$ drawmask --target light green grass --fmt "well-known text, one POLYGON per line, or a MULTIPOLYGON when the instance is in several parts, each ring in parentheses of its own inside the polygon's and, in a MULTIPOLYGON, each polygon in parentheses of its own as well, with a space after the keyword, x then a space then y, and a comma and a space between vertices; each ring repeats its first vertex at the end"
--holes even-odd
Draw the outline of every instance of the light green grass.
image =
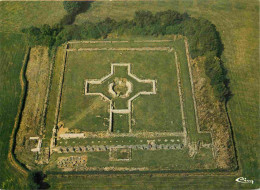
POLYGON ((113 114, 113 132, 118 133, 128 133, 129 131, 129 114, 113 114))
POLYGON ((196 124, 196 116, 194 110, 194 103, 192 95, 192 91, 190 78, 188 65, 187 58, 185 50, 185 45, 183 40, 177 40, 174 44, 174 46, 176 50, 180 67, 180 74, 181 84, 183 91, 183 104, 185 117, 187 133, 189 137, 191 142, 203 141, 203 142, 207 143, 211 143, 211 137, 209 133, 207 134, 199 133, 196 124))
MULTIPOLYGON (((103 152, 88 152, 87 155, 88 159, 87 163, 87 167, 96 167, 102 170, 102 168, 107 167, 117 167, 140 168, 144 168, 142 167, 148 168, 151 170, 161 170, 188 171, 204 169, 214 169, 216 166, 214 162, 212 162, 212 153, 210 149, 200 149, 200 152, 193 158, 187 157, 188 153, 188 148, 181 150, 173 150, 175 151, 167 150, 157 150, 153 151, 145 150, 132 150, 132 156, 130 161, 109 161, 109 151, 103 152)), ((59 157, 70 156, 74 154, 65 154, 58 154, 60 155, 55 154, 52 160, 54 164, 58 156, 59 157)), ((51 171, 55 171, 54 167, 51 171)))
POLYGON ((10 136, 13 128, 19 102, 21 90, 19 76, 25 52, 25 39, 23 35, 19 34, 21 29, 34 25, 49 24, 53 24, 59 21, 65 13, 61 2, 57 3, 39 2, 2 2, 0 4, 0 15, 1 19, 0 24, 0 50, 1 63, 0 80, 0 132, 1 136, 0 143, 0 153, 1 157, 0 168, 1 173, 0 176, 0 188, 9 189, 25 189, 27 184, 27 179, 23 176, 8 162, 7 157, 10 136))
POLYGON ((179 190, 188 189, 206 189, 224 189, 240 189, 248 187, 250 185, 234 183, 234 177, 208 176, 178 176, 178 174, 172 175, 154 175, 156 174, 144 175, 137 174, 135 175, 117 175, 117 177, 113 177, 110 175, 104 175, 97 177, 96 175, 80 176, 61 177, 53 175, 50 175, 47 182, 51 185, 51 189, 70 189, 75 188, 76 185, 78 189, 116 189, 120 190, 124 189, 127 190, 136 189, 140 190, 147 189, 181 189, 179 190), (73 181, 74 183, 70 182, 73 181), (211 181, 211 183, 208 182, 211 181))
POLYGON ((9 147, 9 143, 10 137, 14 124, 14 120, 16 116, 18 110, 18 106, 20 98, 21 89, 19 77, 23 62, 25 54, 25 48, 23 40, 23 36, 18 34, 6 34, 0 33, 0 58, 1 62, 0 79, 0 138, 0 161, 0 171, 1 169, 0 178, 0 187, 5 188, 14 189, 25 188, 26 182, 25 177, 18 172, 16 170, 8 161, 7 158, 9 147))
MULTIPOLYGON (((87 69, 88 64, 85 63, 94 61, 95 57, 86 58, 78 57, 79 54, 69 53, 66 65, 65 77, 63 86, 62 99, 62 106, 60 112, 60 119, 64 124, 66 128, 74 129, 78 129, 84 131, 106 131, 108 128, 108 122, 106 118, 109 118, 109 114, 108 111, 109 107, 109 103, 102 100, 100 96, 84 96, 84 81, 87 77, 94 70, 87 69)), ((96 71, 98 71, 98 68, 102 65, 94 64, 96 71)), ((100 69, 100 74, 102 78, 102 69, 100 69)), ((107 72, 104 69, 103 73, 107 72)), ((107 71, 110 71, 109 67, 107 71)))
MULTIPOLYGON (((179 96, 178 92, 174 52, 156 51, 98 51, 84 52, 80 52, 69 52, 65 74, 65 79, 63 88, 63 92, 61 114, 61 119, 65 124, 68 123, 80 113, 91 106, 94 98, 99 98, 94 96, 85 96, 83 93, 85 79, 99 79, 109 74, 110 72, 111 63, 131 63, 131 72, 141 79, 150 79, 157 80, 157 94, 153 95, 142 95, 133 101, 133 118, 135 122, 132 128, 135 131, 154 131, 161 132, 166 131, 177 132, 183 130, 182 126, 181 117, 179 96)), ((96 116, 100 115, 104 118, 108 118, 108 109, 106 106, 94 111, 88 112, 84 118, 75 123, 75 128, 85 129, 85 131, 97 129, 101 129, 102 124, 97 122, 96 116), (86 119, 90 118, 92 117, 95 122, 86 122, 86 119), (101 127, 90 126, 96 124, 101 127)), ((146 85, 143 87, 137 84, 135 80, 131 80, 129 76, 125 77, 133 82, 133 93, 128 99, 134 96, 138 92, 143 89, 151 91, 151 85, 146 85)), ((108 97, 111 96, 107 91, 108 87, 102 87, 101 91, 108 97)), ((123 77, 125 76, 124 71, 119 71, 119 75, 123 77)), ((104 104, 109 102, 102 101, 104 102, 104 104)))
POLYGON ((56 52, 55 60, 51 60, 54 62, 53 64, 51 80, 51 84, 50 89, 48 102, 47 111, 45 122, 46 124, 45 137, 47 138, 43 139, 43 146, 48 146, 50 142, 50 139, 52 134, 52 130, 56 122, 55 113, 56 113, 57 101, 59 94, 59 88, 60 78, 62 73, 62 69, 64 61, 64 54, 65 52, 64 47, 59 47, 56 52))
POLYGON ((39 26, 43 24, 48 24, 52 25, 59 22, 59 21, 66 13, 64 9, 63 8, 62 2, 51 2, 53 3, 45 2, 41 2, 37 1, 33 2, 14 2, 8 1, 10 2, 0 2, 0 11, 1 23, 1 27, 0 31, 3 32, 11 32, 9 33, 17 32, 21 32, 21 29, 26 28, 32 26, 39 26))

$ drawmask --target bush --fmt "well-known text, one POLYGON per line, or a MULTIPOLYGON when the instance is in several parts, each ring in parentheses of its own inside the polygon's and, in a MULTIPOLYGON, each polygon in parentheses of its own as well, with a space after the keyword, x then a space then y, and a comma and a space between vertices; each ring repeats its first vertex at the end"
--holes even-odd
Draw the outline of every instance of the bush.
POLYGON ((80 11, 82 4, 85 2, 75 1, 64 1, 63 3, 64 9, 69 13, 67 14, 71 14, 79 12, 79 9, 80 11))
POLYGON ((164 26, 168 26, 178 24, 182 22, 182 21, 186 16, 183 15, 175 11, 169 10, 167 11, 159 12, 155 14, 155 19, 157 23, 164 26))
POLYGON ((119 22, 109 18, 97 23, 87 22, 79 26, 75 25, 71 25, 74 21, 76 15, 82 8, 85 2, 68 2, 64 1, 64 7, 69 14, 64 17, 58 25, 51 27, 48 25, 43 25, 41 28, 33 27, 23 30, 23 32, 27 33, 29 37, 29 41, 30 45, 40 45, 57 46, 70 40, 76 40, 106 38, 111 33, 137 35, 145 36, 146 35, 151 35, 155 36, 169 34, 178 34, 186 36, 189 42, 191 58, 195 58, 199 56, 206 56, 205 66, 206 74, 210 79, 212 87, 213 87, 215 96, 221 101, 225 100, 230 93, 227 84, 226 73, 220 58, 223 48, 219 34, 214 25, 207 20, 202 18, 192 18, 186 13, 182 14, 172 10, 159 12, 154 15, 149 11, 138 11, 136 12, 133 20, 123 20, 119 22))
POLYGON ((77 16, 73 13, 74 14, 66 14, 60 21, 60 23, 63 27, 65 25, 69 25, 73 24, 74 20, 75 22, 75 16, 77 16))
POLYGON ((143 27, 145 26, 154 24, 156 20, 152 13, 153 12, 147 11, 138 11, 134 13, 136 14, 135 15, 133 20, 135 25, 139 27, 143 27))
POLYGON ((214 94, 220 101, 224 101, 230 93, 226 85, 228 81, 226 77, 226 73, 222 63, 220 59, 217 57, 216 57, 214 52, 209 52, 208 54, 207 52, 206 59, 204 65, 205 71, 207 76, 210 78, 212 87, 213 87, 214 94))

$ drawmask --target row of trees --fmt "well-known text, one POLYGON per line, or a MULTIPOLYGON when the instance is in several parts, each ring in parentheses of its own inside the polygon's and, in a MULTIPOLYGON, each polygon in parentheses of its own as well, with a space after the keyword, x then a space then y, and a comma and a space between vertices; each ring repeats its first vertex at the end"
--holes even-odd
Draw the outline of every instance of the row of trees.
MULTIPOLYGON (((84 40, 106 38, 111 33, 115 33, 122 36, 123 34, 145 36, 149 35, 156 36, 160 35, 179 34, 187 37, 190 45, 190 52, 193 59, 199 56, 206 56, 205 66, 206 74, 211 80, 211 84, 214 90, 214 94, 220 101, 224 101, 230 94, 227 83, 226 73, 221 62, 220 58, 223 48, 219 35, 214 25, 207 20, 202 18, 192 18, 186 13, 182 14, 172 10, 164 11, 153 14, 149 11, 137 11, 133 19, 131 20, 126 20, 116 21, 110 18, 106 18, 105 20, 95 23, 88 21, 80 25, 77 25, 62 21, 54 26, 44 25, 40 27, 31 27, 22 31, 28 34, 28 41, 30 45, 47 45, 51 47, 60 45, 70 40, 84 40)), ((83 4, 72 2, 64 2, 64 7, 67 11, 69 15, 74 15, 79 13, 82 8, 83 4)))

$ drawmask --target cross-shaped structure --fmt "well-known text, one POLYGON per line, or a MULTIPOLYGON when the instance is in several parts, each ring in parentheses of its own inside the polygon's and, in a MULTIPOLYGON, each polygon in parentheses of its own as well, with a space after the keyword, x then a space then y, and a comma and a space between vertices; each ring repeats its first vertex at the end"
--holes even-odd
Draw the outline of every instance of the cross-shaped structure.
POLYGON ((110 102, 110 110, 109 127, 108 132, 113 132, 113 124, 112 120, 113 114, 129 114, 129 132, 132 132, 131 125, 131 121, 132 103, 134 99, 141 95, 149 95, 156 94, 156 80, 146 79, 142 80, 137 77, 131 73, 131 63, 111 63, 111 72, 107 75, 100 79, 89 79, 85 80, 85 95, 96 96, 100 96, 106 101, 110 102), (151 90, 145 90, 149 88, 151 90))

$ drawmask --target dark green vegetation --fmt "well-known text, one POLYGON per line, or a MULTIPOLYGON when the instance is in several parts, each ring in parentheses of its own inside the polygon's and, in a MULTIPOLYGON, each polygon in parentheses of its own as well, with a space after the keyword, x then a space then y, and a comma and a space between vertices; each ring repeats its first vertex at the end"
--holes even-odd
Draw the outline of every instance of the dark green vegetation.
POLYGON ((84 5, 84 2, 78 2, 64 1, 63 4, 64 8, 68 13, 69 14, 78 13, 83 5, 84 5))
MULTIPOLYGON (((222 56, 224 61, 224 65, 227 69, 230 80, 230 87, 234 96, 228 101, 229 113, 232 121, 239 159, 242 172, 241 176, 257 180, 259 175, 258 172, 257 152, 259 145, 257 140, 259 137, 258 129, 259 97, 258 93, 259 89, 259 74, 258 65, 259 61, 258 18, 259 6, 257 1, 230 0, 230 1, 223 0, 217 1, 211 0, 205 1, 187 0, 189 1, 174 0, 176 1, 144 2, 95 2, 87 12, 77 16, 75 23, 79 24, 83 23, 88 19, 94 22, 98 22, 104 19, 108 16, 118 21, 123 18, 132 19, 135 11, 140 9, 151 10, 152 12, 163 11, 170 8, 180 12, 186 12, 195 17, 202 17, 207 19, 214 23, 221 36, 225 49, 222 56)), ((250 189, 259 187, 258 185, 244 184, 239 184, 234 182, 235 177, 219 176, 180 176, 160 177, 152 175, 142 176, 123 176, 117 177, 105 176, 98 178, 95 176, 84 178, 78 176, 72 177, 65 177, 49 176, 48 181, 53 189, 76 188, 96 188, 131 189, 159 188, 170 189, 174 188, 183 189, 189 189, 193 188, 200 189, 218 189, 245 188, 250 189)), ((43 24, 53 24, 59 22, 65 12, 61 3, 57 2, 1 2, 1 22, 1 31, 12 33, 1 35, 1 42, 5 39, 9 41, 1 44, 1 49, 7 44, 22 43, 21 38, 12 41, 13 37, 7 38, 15 33, 19 33, 19 30, 30 25, 39 26, 43 24)), ((17 69, 11 71, 16 75, 12 76, 7 72, 0 75, 5 79, 3 85, 13 80, 10 93, 5 93, 7 88, 0 91, 6 102, 8 98, 10 103, 2 108, 3 102, 1 100, 1 116, 6 115, 1 121, 1 139, 1 143, 5 146, 1 146, 1 165, 0 186, 4 188, 16 186, 19 190, 25 181, 23 177, 19 175, 15 169, 11 169, 6 160, 8 138, 12 129, 16 110, 19 100, 19 81, 18 77, 20 70, 22 59, 16 65, 17 69)), ((3 53, 12 52, 16 46, 13 46, 3 53)), ((9 62, 1 62, 1 66, 8 65, 9 62)), ((11 53, 12 57, 16 54, 11 53)))
MULTIPOLYGON (((120 35, 126 34, 129 35, 154 36, 170 34, 178 34, 186 36, 188 38, 190 46, 190 52, 193 59, 199 56, 206 56, 207 60, 205 63, 206 73, 211 80, 211 84, 213 87, 215 96, 221 101, 225 100, 231 95, 228 86, 228 81, 226 77, 226 73, 220 59, 221 54, 223 50, 223 46, 219 34, 213 24, 207 20, 202 18, 196 18, 190 17, 187 13, 181 14, 172 10, 158 12, 154 15, 149 11, 137 11, 133 19, 131 20, 122 20, 118 22, 108 17, 104 20, 97 23, 93 23, 88 21, 80 25, 68 25, 73 23, 72 22, 66 23, 62 22, 52 27, 45 25, 39 28, 35 27, 31 27, 27 29, 23 29, 23 32, 28 34, 30 45, 38 44, 53 46, 57 46, 70 40, 76 40, 106 38, 111 32, 120 35)), ((74 15, 73 18, 85 4, 81 2, 64 2, 64 7, 67 11, 69 15, 74 15)), ((65 16, 66 20, 70 19, 65 16)))

